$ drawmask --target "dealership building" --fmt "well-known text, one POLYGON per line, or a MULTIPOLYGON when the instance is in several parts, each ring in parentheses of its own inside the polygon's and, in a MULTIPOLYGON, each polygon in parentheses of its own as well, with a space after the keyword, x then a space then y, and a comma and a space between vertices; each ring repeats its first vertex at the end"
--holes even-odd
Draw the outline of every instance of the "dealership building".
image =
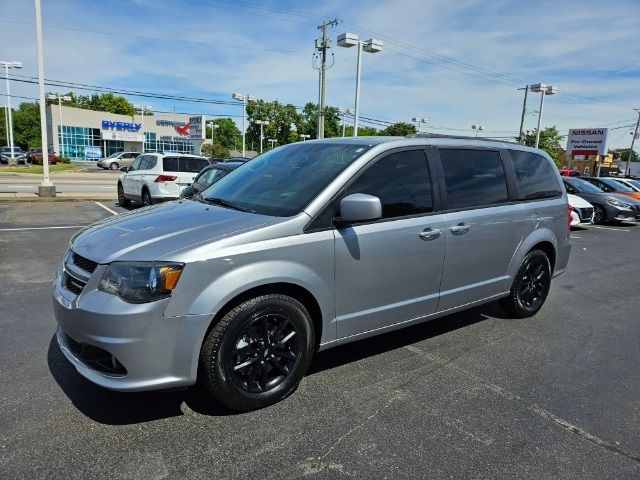
POLYGON ((204 139, 204 117, 181 114, 155 114, 145 113, 144 117, 139 114, 130 116, 63 106, 47 105, 47 121, 49 140, 49 148, 59 155, 63 155, 74 160, 90 160, 106 157, 114 153, 123 151, 142 152, 190 153, 199 155, 204 139))

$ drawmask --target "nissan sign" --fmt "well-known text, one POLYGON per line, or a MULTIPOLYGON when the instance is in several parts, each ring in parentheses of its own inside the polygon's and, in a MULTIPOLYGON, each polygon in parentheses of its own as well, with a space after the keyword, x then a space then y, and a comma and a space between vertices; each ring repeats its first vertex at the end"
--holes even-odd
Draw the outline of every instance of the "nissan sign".
POLYGON ((573 156, 578 155, 606 155, 608 150, 608 128, 586 128, 584 129, 570 129, 567 141, 567 155, 573 156))

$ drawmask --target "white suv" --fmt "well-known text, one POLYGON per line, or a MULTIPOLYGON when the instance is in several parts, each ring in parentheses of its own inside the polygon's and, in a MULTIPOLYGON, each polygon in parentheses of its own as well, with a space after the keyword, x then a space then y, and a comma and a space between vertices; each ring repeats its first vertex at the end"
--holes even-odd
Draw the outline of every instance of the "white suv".
POLYGON ((183 154, 165 154, 154 153, 140 155, 136 158, 130 167, 124 167, 120 169, 125 172, 119 177, 117 189, 119 205, 128 206, 132 200, 148 205, 161 201, 177 199, 184 188, 190 185, 201 170, 210 164, 208 160, 199 156, 183 154))

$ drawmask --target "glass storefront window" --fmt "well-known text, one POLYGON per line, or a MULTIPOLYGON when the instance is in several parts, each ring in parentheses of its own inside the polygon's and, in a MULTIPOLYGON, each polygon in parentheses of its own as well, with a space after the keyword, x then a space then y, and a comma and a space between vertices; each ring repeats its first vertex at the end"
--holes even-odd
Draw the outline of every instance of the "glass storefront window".
POLYGON ((76 127, 64 125, 58 127, 58 136, 59 150, 62 155, 74 160, 80 160, 84 159, 85 151, 85 146, 93 146, 101 147, 101 137, 99 129, 80 127, 76 127))

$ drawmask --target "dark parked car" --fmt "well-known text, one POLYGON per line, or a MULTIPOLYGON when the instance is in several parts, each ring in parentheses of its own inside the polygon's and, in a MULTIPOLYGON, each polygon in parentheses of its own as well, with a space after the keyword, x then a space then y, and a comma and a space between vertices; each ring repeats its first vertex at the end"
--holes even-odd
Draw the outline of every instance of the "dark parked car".
POLYGON ((635 191, 633 188, 618 182, 613 178, 599 177, 581 177, 591 183, 605 192, 610 193, 614 193, 630 197, 640 201, 640 193, 635 191))
MULTIPOLYGON (((3 146, 0 152, 0 163, 8 163, 11 156, 12 151, 10 146, 3 146)), ((13 149, 13 157, 16 158, 18 164, 26 164, 26 155, 22 151, 20 147, 14 146, 13 149)))
POLYGON ((594 213, 593 222, 597 224, 602 224, 608 222, 631 221, 636 219, 640 219, 640 202, 630 197, 613 193, 609 193, 605 192, 591 183, 576 177, 562 177, 567 193, 577 195, 592 204, 594 208, 594 213))
POLYGON ((184 198, 191 198, 195 196, 199 193, 205 190, 233 170, 237 168, 245 162, 219 162, 204 168, 196 177, 191 185, 182 190, 181 197, 184 198))

